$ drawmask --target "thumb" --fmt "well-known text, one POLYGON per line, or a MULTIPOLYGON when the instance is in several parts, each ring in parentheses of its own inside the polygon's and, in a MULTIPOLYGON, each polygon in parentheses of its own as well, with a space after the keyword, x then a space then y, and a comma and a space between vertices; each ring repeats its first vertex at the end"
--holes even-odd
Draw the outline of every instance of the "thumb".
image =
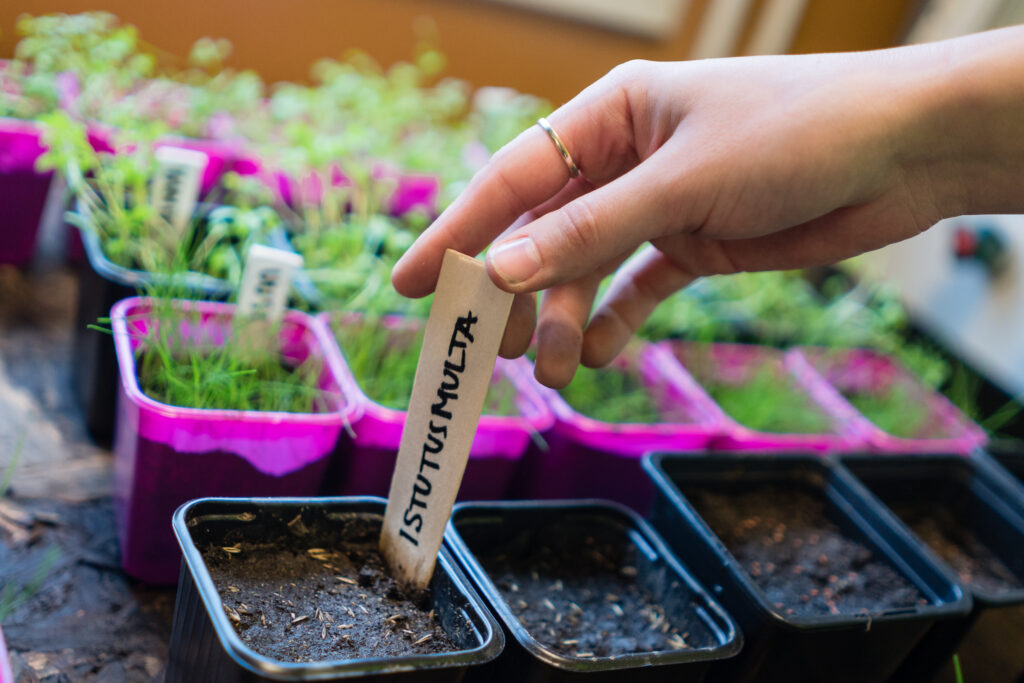
POLYGON ((670 191, 660 168, 659 152, 620 177, 543 215, 531 222, 509 232, 488 251, 486 262, 493 281, 508 292, 538 291, 569 282, 599 270, 602 266, 625 253, 630 253, 645 241, 656 238, 681 225, 677 202, 679 193, 670 191))

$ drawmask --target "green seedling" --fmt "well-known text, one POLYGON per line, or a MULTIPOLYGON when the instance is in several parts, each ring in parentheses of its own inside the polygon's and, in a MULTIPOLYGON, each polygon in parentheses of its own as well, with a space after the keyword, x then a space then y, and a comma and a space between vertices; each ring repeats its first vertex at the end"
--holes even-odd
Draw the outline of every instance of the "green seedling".
POLYGON ((896 386, 883 391, 841 391, 842 395, 863 415, 882 431, 901 438, 928 437, 940 437, 944 434, 919 434, 929 415, 929 409, 926 403, 913 398, 906 387, 896 386))
POLYGON ((279 222, 276 214, 266 207, 217 206, 214 202, 222 198, 227 186, 216 189, 198 209, 183 235, 179 234, 155 209, 150 198, 150 182, 156 169, 154 150, 155 131, 135 135, 131 151, 111 155, 96 153, 88 142, 85 127, 61 112, 44 117, 45 139, 50 149, 38 162, 39 169, 62 169, 78 202, 79 210, 68 214, 67 220, 84 231, 96 234, 106 258, 117 265, 154 274, 196 273, 237 282, 240 276, 243 257, 251 243, 265 240, 279 222))
POLYGON ((226 326, 224 339, 214 339, 212 333, 200 333, 198 338, 183 339, 180 330, 200 330, 202 326, 199 314, 173 308, 168 300, 157 299, 153 310, 143 318, 154 326, 139 338, 140 344, 136 351, 137 375, 140 387, 145 394, 160 402, 189 408, 310 413, 330 410, 335 398, 320 388, 322 362, 313 356, 300 361, 284 358, 277 352, 280 327, 237 317, 226 326))
MULTIPOLYGON (((777 433, 816 434, 831 432, 833 428, 832 420, 817 407, 809 395, 797 385, 793 379, 782 374, 772 367, 768 366, 756 370, 744 382, 718 382, 713 379, 701 379, 701 384, 724 412, 741 424, 753 430, 777 433)), ((709 373, 695 373, 707 377, 709 373)))
POLYGON ((559 391, 560 395, 576 411, 590 418, 604 422, 650 424, 666 421, 681 421, 674 416, 662 412, 639 377, 630 369, 613 368, 593 369, 580 366, 569 385, 559 391))

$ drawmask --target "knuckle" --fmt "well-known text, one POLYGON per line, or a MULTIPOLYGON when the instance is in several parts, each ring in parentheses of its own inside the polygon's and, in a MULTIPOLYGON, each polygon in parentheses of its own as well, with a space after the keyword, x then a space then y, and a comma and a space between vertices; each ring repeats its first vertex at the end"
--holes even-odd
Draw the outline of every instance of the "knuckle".
POLYGON ((510 213, 521 213, 531 207, 526 199, 519 191, 516 184, 513 180, 508 171, 502 164, 495 164, 492 170, 494 183, 500 190, 500 196, 502 196, 510 213))
POLYGON ((652 64, 649 60, 637 59, 634 59, 621 63, 610 70, 609 76, 619 80, 632 80, 650 68, 652 64))
POLYGON ((572 251, 581 251, 596 247, 597 229, 596 217, 593 210, 587 201, 577 200, 565 206, 562 211, 562 236, 568 248, 572 251))

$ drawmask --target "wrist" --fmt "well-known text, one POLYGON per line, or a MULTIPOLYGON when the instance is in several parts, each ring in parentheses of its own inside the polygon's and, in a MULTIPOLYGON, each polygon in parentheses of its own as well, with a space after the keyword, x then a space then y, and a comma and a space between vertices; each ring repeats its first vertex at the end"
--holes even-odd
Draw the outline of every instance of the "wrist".
POLYGON ((1024 95, 1024 27, 1013 27, 907 49, 915 66, 902 74, 914 82, 906 82, 911 124, 905 130, 898 145, 904 166, 926 180, 931 197, 942 216, 966 214, 1024 212, 1024 95))

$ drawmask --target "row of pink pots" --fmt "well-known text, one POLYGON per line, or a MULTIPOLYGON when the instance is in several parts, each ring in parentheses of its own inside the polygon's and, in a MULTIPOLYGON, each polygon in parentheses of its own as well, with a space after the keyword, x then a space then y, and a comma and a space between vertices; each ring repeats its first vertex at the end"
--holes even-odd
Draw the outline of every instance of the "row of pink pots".
MULTIPOLYGON (((0 221, 0 264, 27 265, 33 258, 40 226, 54 173, 36 171, 36 162, 45 151, 42 125, 37 122, 0 117, 0 196, 4 197, 4 211, 0 221)), ((291 202, 301 197, 305 201, 317 201, 323 192, 316 175, 295 179, 282 172, 267 169, 261 160, 248 152, 240 142, 196 139, 169 136, 158 141, 156 146, 175 146, 204 152, 209 160, 203 175, 200 196, 205 196, 226 172, 263 176, 270 187, 278 192, 283 201, 291 202)), ((416 211, 436 214, 440 183, 437 177, 429 174, 409 174, 383 164, 374 169, 374 178, 387 180, 395 185, 386 206, 392 214, 399 216, 416 211)), ((115 130, 95 125, 89 131, 89 141, 98 152, 114 152, 115 130)), ((84 255, 80 237, 73 229, 68 236, 68 254, 73 263, 81 261, 84 255)), ((338 186, 347 185, 350 181, 337 168, 331 181, 338 186)), ((52 201, 66 201, 66 197, 58 195, 52 201)))
MULTIPOLYGON (((278 342, 282 357, 298 362, 312 355, 322 360, 319 387, 326 399, 320 412, 308 414, 194 409, 165 405, 143 394, 136 377, 135 351, 155 328, 150 300, 130 297, 112 309, 114 336, 121 376, 115 442, 119 529, 124 567, 130 574, 153 582, 170 583, 177 577, 178 554, 166 522, 178 504, 202 496, 340 495, 386 495, 406 413, 371 401, 354 377, 330 329, 328 314, 315 318, 293 310, 286 315, 278 342)), ((650 424, 601 422, 575 412, 558 393, 536 384, 527 360, 497 362, 494 381, 508 380, 515 386, 517 416, 486 415, 481 419, 460 494, 463 499, 603 497, 645 510, 653 493, 639 466, 643 454, 651 451, 717 450, 833 452, 901 450, 919 452, 968 452, 984 440, 984 434, 935 393, 922 394, 947 432, 908 440, 875 433, 812 365, 822 361, 810 350, 779 351, 763 347, 725 344, 710 346, 713 371, 728 382, 763 365, 808 393, 811 407, 824 413, 831 428, 821 434, 782 434, 752 430, 734 421, 713 401, 684 363, 686 343, 671 342, 642 346, 622 356, 611 370, 638 375, 660 410, 671 411, 675 421, 650 424)), ((234 306, 222 303, 178 302, 178 308, 194 312, 175 332, 185 340, 223 343, 231 327, 234 306)), ((857 351, 848 359, 859 381, 869 374, 874 382, 909 379, 891 360, 857 351)), ((419 324, 388 317, 381 323, 397 329, 419 324)), ((833 373, 833 382, 848 379, 833 373)))

